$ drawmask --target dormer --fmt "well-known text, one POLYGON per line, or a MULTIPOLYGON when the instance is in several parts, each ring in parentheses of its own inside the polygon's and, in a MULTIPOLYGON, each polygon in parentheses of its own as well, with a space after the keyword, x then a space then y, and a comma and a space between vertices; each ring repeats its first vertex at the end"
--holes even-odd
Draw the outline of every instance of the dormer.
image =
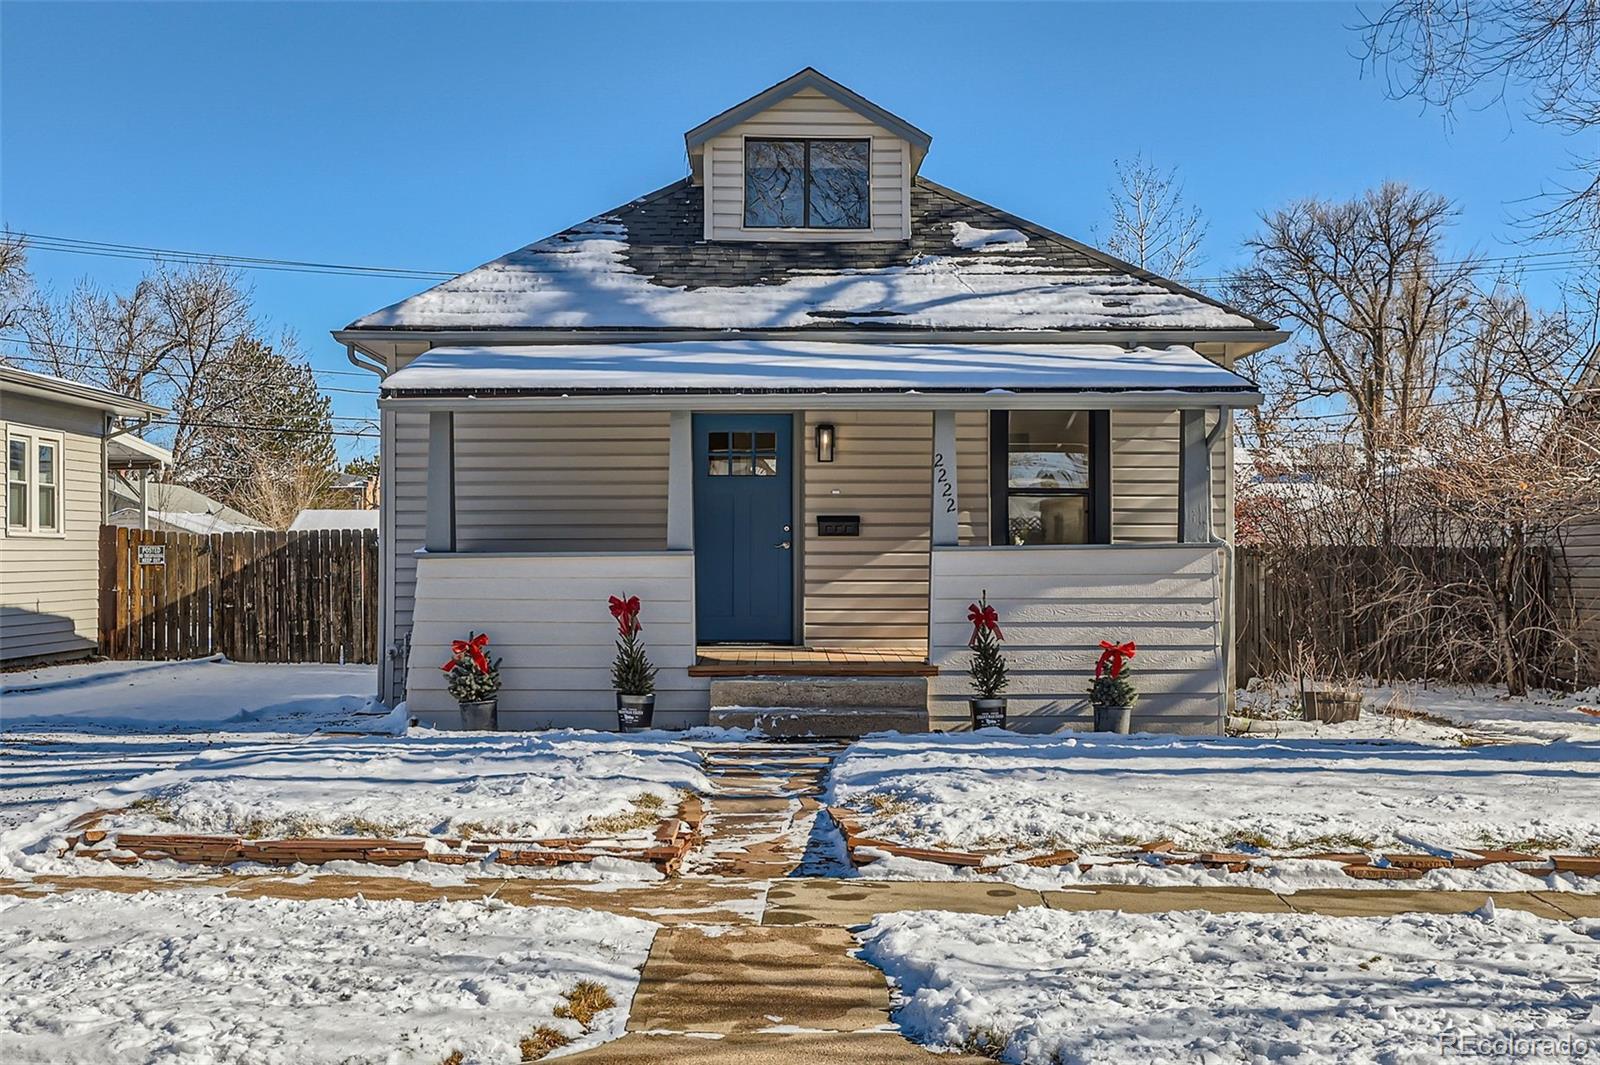
POLYGON ((685 134, 692 180, 704 189, 704 237, 713 241, 848 242, 909 240, 911 183, 931 143, 930 135, 810 67, 699 125, 685 134))

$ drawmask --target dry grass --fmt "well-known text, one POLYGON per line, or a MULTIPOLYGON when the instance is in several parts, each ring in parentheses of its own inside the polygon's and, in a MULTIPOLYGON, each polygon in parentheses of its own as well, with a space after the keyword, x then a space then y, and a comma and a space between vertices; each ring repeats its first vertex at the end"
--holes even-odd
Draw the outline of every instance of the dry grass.
POLYGON ((535 1062, 545 1057, 550 1053, 567 1045, 573 1041, 561 1032, 548 1026, 541 1025, 520 1040, 519 1045, 522 1062, 535 1062))
POLYGON ((615 1006, 615 1000, 603 985, 588 980, 580 982, 570 991, 565 994, 566 1003, 555 1008, 554 1013, 556 1017, 575 1020, 589 1031, 595 1017, 600 1013, 615 1006))
POLYGON ((593 817, 585 825, 585 832, 601 834, 618 834, 652 827, 661 821, 666 802, 662 797, 653 793, 646 793, 631 800, 631 809, 620 813, 593 817))
POLYGON ((163 820, 170 820, 174 813, 169 804, 164 800, 152 797, 144 797, 129 803, 125 810, 147 814, 163 820))
POLYGON ((968 1032, 960 1047, 961 1051, 997 1060, 1001 1060, 1011 1036, 993 1027, 974 1028, 968 1032))
POLYGON ((440 1061, 439 1065, 462 1065, 464 1060, 464 1056, 461 1050, 457 1049, 440 1061))

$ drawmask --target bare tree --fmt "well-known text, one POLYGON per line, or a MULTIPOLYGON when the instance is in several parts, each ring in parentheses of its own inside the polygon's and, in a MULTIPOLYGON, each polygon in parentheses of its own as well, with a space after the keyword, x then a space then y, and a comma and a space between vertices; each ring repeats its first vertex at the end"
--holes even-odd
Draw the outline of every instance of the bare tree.
POLYGON ((1131 161, 1115 160, 1116 183, 1108 187, 1111 207, 1111 225, 1104 239, 1106 250, 1130 263, 1162 276, 1182 279, 1203 261, 1199 250, 1209 228, 1200 210, 1186 202, 1176 167, 1164 171, 1138 154, 1131 161))
POLYGON ((1502 104, 1513 87, 1526 91, 1525 115, 1580 136, 1585 147, 1576 155, 1571 179, 1550 194, 1546 208, 1534 213, 1541 235, 1573 237, 1593 249, 1600 245, 1600 161, 1594 131, 1600 127, 1600 0, 1395 0, 1361 25, 1367 67, 1385 73, 1388 94, 1395 99, 1417 98, 1452 115, 1455 108, 1474 98, 1502 104))
POLYGON ((1370 464, 1385 447, 1415 439, 1423 413, 1436 397, 1442 368, 1467 342, 1477 264, 1471 257, 1450 262, 1442 252, 1442 240, 1456 212, 1448 199, 1390 182, 1345 203, 1305 199, 1263 216, 1263 229, 1245 243, 1253 258, 1231 286, 1234 300, 1297 330, 1296 342, 1260 370, 1295 404, 1333 400, 1353 415, 1359 427, 1362 452, 1370 464))
POLYGON ((0 231, 0 330, 10 331, 20 325, 27 312, 27 304, 32 291, 32 280, 26 265, 26 243, 8 231, 0 231))

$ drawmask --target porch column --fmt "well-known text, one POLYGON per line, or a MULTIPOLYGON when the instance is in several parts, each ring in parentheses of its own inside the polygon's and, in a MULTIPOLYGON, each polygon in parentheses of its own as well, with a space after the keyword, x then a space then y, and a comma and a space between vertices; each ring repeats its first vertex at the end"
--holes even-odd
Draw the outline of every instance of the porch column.
POLYGON ((692 550, 694 545, 693 464, 692 413, 685 411, 670 414, 666 546, 670 550, 692 550))
POLYGON ((456 510, 453 411, 434 411, 429 414, 428 461, 427 470, 427 514, 425 540, 426 550, 435 553, 454 552, 456 544, 456 510))
POLYGON ((956 454, 956 417, 954 411, 941 410, 933 412, 932 498, 931 541, 934 547, 959 545, 959 502, 956 454))
POLYGON ((1185 543, 1207 543, 1212 535, 1212 504, 1210 450, 1205 431, 1205 411, 1201 409, 1180 410, 1179 451, 1179 494, 1178 541, 1185 543))
POLYGON ((139 529, 148 530, 150 526, 148 491, 148 480, 149 470, 141 466, 139 473, 138 501, 140 518, 139 529))

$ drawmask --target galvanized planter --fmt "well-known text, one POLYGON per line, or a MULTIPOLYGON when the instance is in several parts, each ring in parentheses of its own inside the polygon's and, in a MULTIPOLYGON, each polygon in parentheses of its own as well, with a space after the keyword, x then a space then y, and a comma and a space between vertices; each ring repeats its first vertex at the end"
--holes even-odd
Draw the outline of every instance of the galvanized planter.
POLYGON ((497 716, 497 699, 492 698, 484 700, 458 702, 461 714, 461 725, 464 730, 481 731, 494 731, 498 729, 497 716))
POLYGON ((618 692, 616 697, 619 731, 626 733, 642 731, 653 728, 653 714, 655 695, 629 695, 618 692))
POLYGON ((1094 731, 1123 734, 1129 734, 1131 730, 1131 706, 1121 706, 1094 704, 1094 731))
POLYGON ((1007 700, 1003 697, 996 698, 969 698, 969 704, 973 729, 990 728, 1007 728, 1007 700))

